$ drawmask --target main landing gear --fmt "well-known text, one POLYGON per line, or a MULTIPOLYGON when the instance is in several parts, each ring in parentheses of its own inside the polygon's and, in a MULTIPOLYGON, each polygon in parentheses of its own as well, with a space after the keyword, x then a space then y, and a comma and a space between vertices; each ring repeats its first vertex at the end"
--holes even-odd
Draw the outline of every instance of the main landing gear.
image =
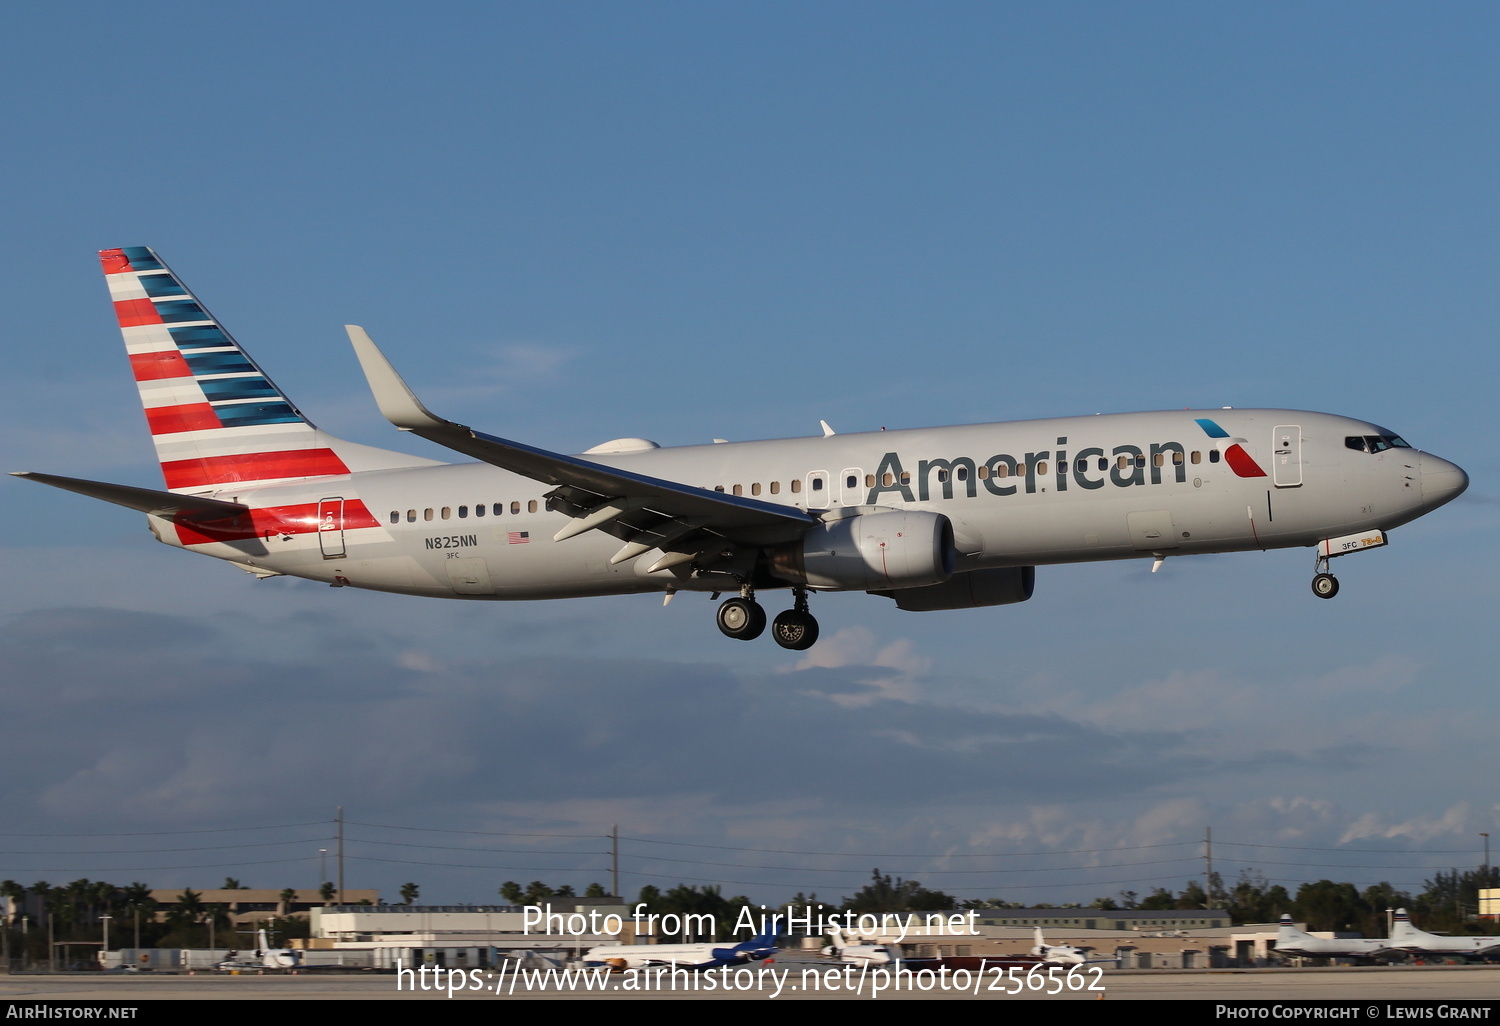
POLYGON ((1325 556, 1318 556, 1315 565, 1315 575, 1311 583, 1312 592, 1320 598, 1330 599, 1337 595, 1339 588, 1339 581, 1329 572, 1329 559, 1325 556))
MULTIPOLYGON (((716 616, 718 627, 724 635, 733 639, 748 641, 759 637, 765 630, 767 619, 764 609, 755 601, 753 589, 744 584, 738 597, 728 599, 720 605, 716 616)), ((797 651, 809 649, 817 640, 819 635, 817 620, 809 613, 806 589, 796 588, 794 608, 778 614, 772 625, 772 635, 777 644, 786 649, 797 651)))

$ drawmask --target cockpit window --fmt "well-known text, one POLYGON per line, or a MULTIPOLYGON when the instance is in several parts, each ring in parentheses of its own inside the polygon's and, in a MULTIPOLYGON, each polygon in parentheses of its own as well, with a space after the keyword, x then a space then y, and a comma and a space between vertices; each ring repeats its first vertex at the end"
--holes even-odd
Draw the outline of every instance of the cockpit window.
POLYGON ((1346 447, 1354 450, 1372 453, 1378 453, 1393 448, 1410 448, 1409 444, 1399 436, 1393 435, 1380 435, 1376 436, 1348 436, 1345 441, 1346 447))

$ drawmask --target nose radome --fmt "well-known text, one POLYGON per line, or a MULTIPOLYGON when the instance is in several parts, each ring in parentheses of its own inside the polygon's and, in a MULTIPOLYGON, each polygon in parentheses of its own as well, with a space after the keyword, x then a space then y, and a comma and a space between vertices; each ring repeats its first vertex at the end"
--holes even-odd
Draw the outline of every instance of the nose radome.
POLYGON ((1420 476, 1423 504, 1429 508, 1435 508, 1452 500, 1465 491, 1469 483, 1468 475, 1457 465, 1423 452, 1420 457, 1420 476))

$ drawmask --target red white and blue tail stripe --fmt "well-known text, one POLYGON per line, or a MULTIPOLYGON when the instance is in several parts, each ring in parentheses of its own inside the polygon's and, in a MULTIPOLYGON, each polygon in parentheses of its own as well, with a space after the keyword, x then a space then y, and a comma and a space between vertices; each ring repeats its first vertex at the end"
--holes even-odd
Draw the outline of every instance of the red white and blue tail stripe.
POLYGON ((334 441, 316 430, 152 250, 143 246, 100 251, 101 262, 167 486, 172 491, 198 491, 236 483, 262 484, 349 473, 349 468, 329 444, 334 441))

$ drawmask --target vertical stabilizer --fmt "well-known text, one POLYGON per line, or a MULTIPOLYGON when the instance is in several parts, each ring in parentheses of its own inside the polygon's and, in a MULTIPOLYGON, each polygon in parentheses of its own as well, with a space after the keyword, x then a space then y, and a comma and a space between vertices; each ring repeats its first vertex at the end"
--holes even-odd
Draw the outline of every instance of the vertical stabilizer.
POLYGON ((238 483, 261 485, 345 474, 355 470, 431 465, 433 461, 344 442, 319 431, 289 400, 170 269, 146 246, 100 251, 101 263, 168 490, 200 492, 238 483))

